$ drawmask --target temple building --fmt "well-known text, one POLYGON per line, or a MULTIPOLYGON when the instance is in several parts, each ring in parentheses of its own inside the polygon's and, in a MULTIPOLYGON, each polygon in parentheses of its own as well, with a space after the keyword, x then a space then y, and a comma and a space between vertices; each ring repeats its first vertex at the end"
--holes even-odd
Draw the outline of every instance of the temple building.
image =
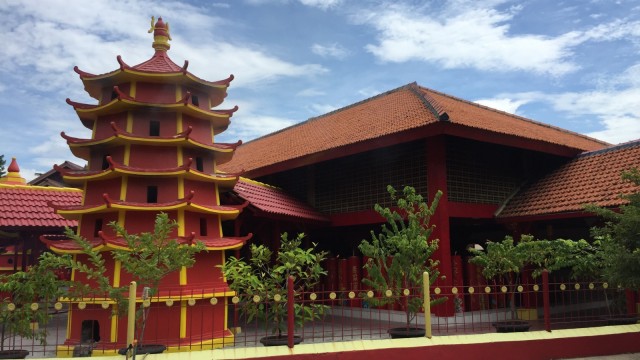
POLYGON ((82 195, 82 190, 71 188, 57 188, 29 185, 20 173, 20 168, 16 158, 12 158, 6 174, 0 178, 0 273, 10 273, 21 270, 26 270, 28 266, 34 264, 39 256, 47 248, 38 240, 42 234, 63 234, 65 227, 75 228, 78 223, 74 220, 68 220, 55 213, 48 203, 54 201, 61 204, 70 205, 81 203, 82 195))
MULTIPOLYGON (((329 219, 327 225, 309 232, 309 237, 334 255, 329 259, 327 288, 331 290, 344 288, 352 277, 346 262, 360 255, 357 248, 362 239, 370 238, 370 230, 378 230, 383 219, 373 210, 374 204, 392 205, 385 187, 392 185, 398 189, 409 184, 431 200, 439 189, 444 193, 432 222, 436 227, 432 237, 439 239, 438 257, 443 285, 473 285, 476 276, 465 259, 468 247, 482 244, 487 240, 499 241, 506 235, 532 234, 539 238, 588 238, 590 229, 597 221, 593 215, 584 212, 583 206, 587 203, 616 207, 624 202, 618 195, 639 190, 621 180, 621 171, 640 166, 640 141, 616 146, 576 133, 483 106, 411 83, 243 144, 237 149, 233 159, 221 168, 230 172, 244 170, 247 177, 278 187, 313 207, 329 219)), ((453 315, 453 302, 447 302, 433 310, 440 315, 453 315)))
MULTIPOLYGON (((235 219, 247 204, 221 205, 220 194, 233 188, 239 177, 239 172, 221 174, 217 169, 219 165, 229 161, 240 141, 232 144, 216 143, 213 139, 229 126, 231 117, 237 109, 211 110, 223 102, 233 75, 216 83, 200 79, 187 70, 188 62, 181 66, 176 65, 168 55, 170 35, 168 24, 160 18, 152 25, 154 54, 148 61, 130 67, 118 55, 119 68, 106 74, 94 75, 75 68, 88 94, 99 103, 95 105, 67 101, 75 110, 82 124, 93 132, 90 139, 81 139, 62 134, 74 155, 88 162, 85 170, 56 166, 64 181, 84 189, 81 202, 72 205, 54 201, 50 204, 60 216, 78 223, 78 233, 104 254, 113 287, 127 286, 132 279, 110 255, 110 249, 127 249, 127 243, 107 225, 115 221, 130 233, 153 232, 156 215, 162 211, 177 222, 176 239, 187 246, 199 240, 208 250, 197 254, 195 266, 164 277, 151 301, 145 337, 168 346, 169 350, 180 347, 188 349, 197 342, 199 348, 214 347, 233 340, 233 335, 227 324, 227 303, 234 294, 228 287, 217 266, 224 262, 225 250, 240 248, 252 236, 223 236, 222 221, 235 219)), ((80 298, 70 304, 66 344, 59 349, 59 355, 69 352, 75 344, 91 343, 99 350, 107 352, 126 347, 126 317, 113 316, 116 304, 111 299, 80 298)), ((80 247, 71 240, 43 239, 52 251, 62 254, 73 254, 79 261, 87 261, 80 247)), ((73 280, 92 284, 82 273, 73 273, 73 280)))

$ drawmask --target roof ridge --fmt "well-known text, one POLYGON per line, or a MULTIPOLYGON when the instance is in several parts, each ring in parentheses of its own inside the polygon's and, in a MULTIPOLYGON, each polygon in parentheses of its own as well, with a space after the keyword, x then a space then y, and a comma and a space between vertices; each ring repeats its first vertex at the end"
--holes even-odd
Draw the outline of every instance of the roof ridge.
POLYGON ((580 137, 591 141, 595 141, 604 145, 610 146, 611 144, 601 140, 591 137, 569 130, 565 129, 518 115, 486 106, 448 94, 429 88, 417 85, 424 90, 459 101, 461 101, 467 104, 487 110, 498 113, 513 117, 527 122, 559 131, 565 133, 575 135, 580 137))
POLYGON ((240 176, 239 179, 241 181, 249 184, 277 190, 283 190, 282 188, 268 184, 244 177, 240 176))
POLYGON ((443 121, 448 121, 449 117, 444 108, 438 101, 434 99, 426 92, 419 92, 420 87, 417 83, 413 83, 409 85, 410 91, 424 104, 438 120, 443 121))
POLYGON ((590 156, 594 156, 604 154, 610 152, 617 151, 633 147, 640 146, 640 139, 636 139, 638 140, 634 140, 614 145, 601 149, 589 151, 584 152, 578 155, 576 158, 581 158, 590 156))
POLYGON ((267 138, 289 130, 298 126, 300 126, 325 117, 348 109, 390 94, 396 92, 406 89, 411 89, 412 86, 418 86, 415 81, 408 84, 403 85, 399 87, 380 93, 370 97, 337 109, 331 111, 317 116, 308 118, 308 119, 289 126, 276 131, 243 143, 241 146, 267 138))
POLYGON ((75 192, 83 192, 83 190, 81 189, 69 187, 59 187, 43 186, 23 184, 8 184, 0 183, 0 188, 12 188, 32 190, 43 190, 52 191, 75 192))

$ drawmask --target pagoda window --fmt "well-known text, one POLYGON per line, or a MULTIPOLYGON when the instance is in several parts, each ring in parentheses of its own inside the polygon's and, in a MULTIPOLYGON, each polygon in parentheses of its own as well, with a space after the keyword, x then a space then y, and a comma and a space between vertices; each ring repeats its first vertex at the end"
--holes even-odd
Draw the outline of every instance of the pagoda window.
POLYGON ((202 157, 196 157, 196 169, 201 172, 205 171, 204 170, 204 166, 203 159, 202 157))
POLYGON ((148 186, 147 189, 147 203, 157 203, 158 201, 158 187, 156 186, 148 186))
POLYGON ((199 106, 199 100, 198 96, 194 95, 192 95, 191 98, 192 104, 195 106, 199 106))
POLYGON ((110 165, 107 159, 108 156, 110 156, 109 154, 105 154, 103 157, 102 162, 101 169, 104 170, 108 168, 109 168, 110 165))
POLYGON ((157 120, 151 120, 149 124, 149 136, 159 136, 160 134, 160 122, 157 120))
POLYGON ((200 236, 207 236, 207 223, 206 218, 200 218, 200 236))
POLYGON ((99 233, 102 229, 103 225, 103 219, 101 218, 97 219, 96 218, 94 225, 94 233, 93 235, 95 238, 99 237, 99 233))
POLYGON ((111 100, 113 100, 117 98, 118 98, 118 94, 114 89, 111 94, 111 100))

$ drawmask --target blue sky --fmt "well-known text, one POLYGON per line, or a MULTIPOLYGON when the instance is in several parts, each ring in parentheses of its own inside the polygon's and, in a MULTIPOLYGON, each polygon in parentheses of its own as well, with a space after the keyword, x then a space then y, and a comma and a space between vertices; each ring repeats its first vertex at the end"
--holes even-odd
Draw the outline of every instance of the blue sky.
POLYGON ((252 0, 202 1, 132 0, 121 1, 49 0, 26 1, 3 0, 0 4, 0 122, 0 152, 6 158, 17 157, 24 177, 30 178, 65 160, 84 163, 73 156, 59 134, 62 130, 73 137, 91 137, 65 99, 96 104, 85 92, 73 66, 92 73, 106 73, 119 67, 115 56, 120 55, 131 66, 152 57, 152 35, 147 33, 151 16, 161 16, 170 23, 173 41, 169 55, 178 65, 188 59, 190 72, 212 81, 235 75, 222 108, 240 107, 227 131, 215 139, 220 142, 246 141, 415 81, 422 86, 617 144, 640 138, 640 1, 584 0, 565 1, 545 0, 517 1, 497 0, 407 1, 359 0, 252 0))

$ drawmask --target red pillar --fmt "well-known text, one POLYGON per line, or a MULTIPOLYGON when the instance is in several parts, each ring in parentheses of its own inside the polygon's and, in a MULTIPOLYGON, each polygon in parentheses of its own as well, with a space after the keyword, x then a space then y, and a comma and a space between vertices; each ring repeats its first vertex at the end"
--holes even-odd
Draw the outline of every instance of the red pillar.
POLYGON ((435 258, 440 261, 439 270, 441 275, 447 277, 443 280, 438 281, 438 286, 444 286, 443 293, 450 299, 442 304, 431 309, 438 316, 454 316, 454 304, 453 297, 449 290, 452 285, 453 276, 451 255, 450 238, 449 208, 447 192, 446 151, 446 144, 444 135, 426 138, 426 152, 428 193, 430 203, 439 189, 443 193, 438 206, 434 215, 431 219, 432 224, 436 225, 434 232, 432 234, 432 239, 439 239, 439 248, 435 254, 435 258))

